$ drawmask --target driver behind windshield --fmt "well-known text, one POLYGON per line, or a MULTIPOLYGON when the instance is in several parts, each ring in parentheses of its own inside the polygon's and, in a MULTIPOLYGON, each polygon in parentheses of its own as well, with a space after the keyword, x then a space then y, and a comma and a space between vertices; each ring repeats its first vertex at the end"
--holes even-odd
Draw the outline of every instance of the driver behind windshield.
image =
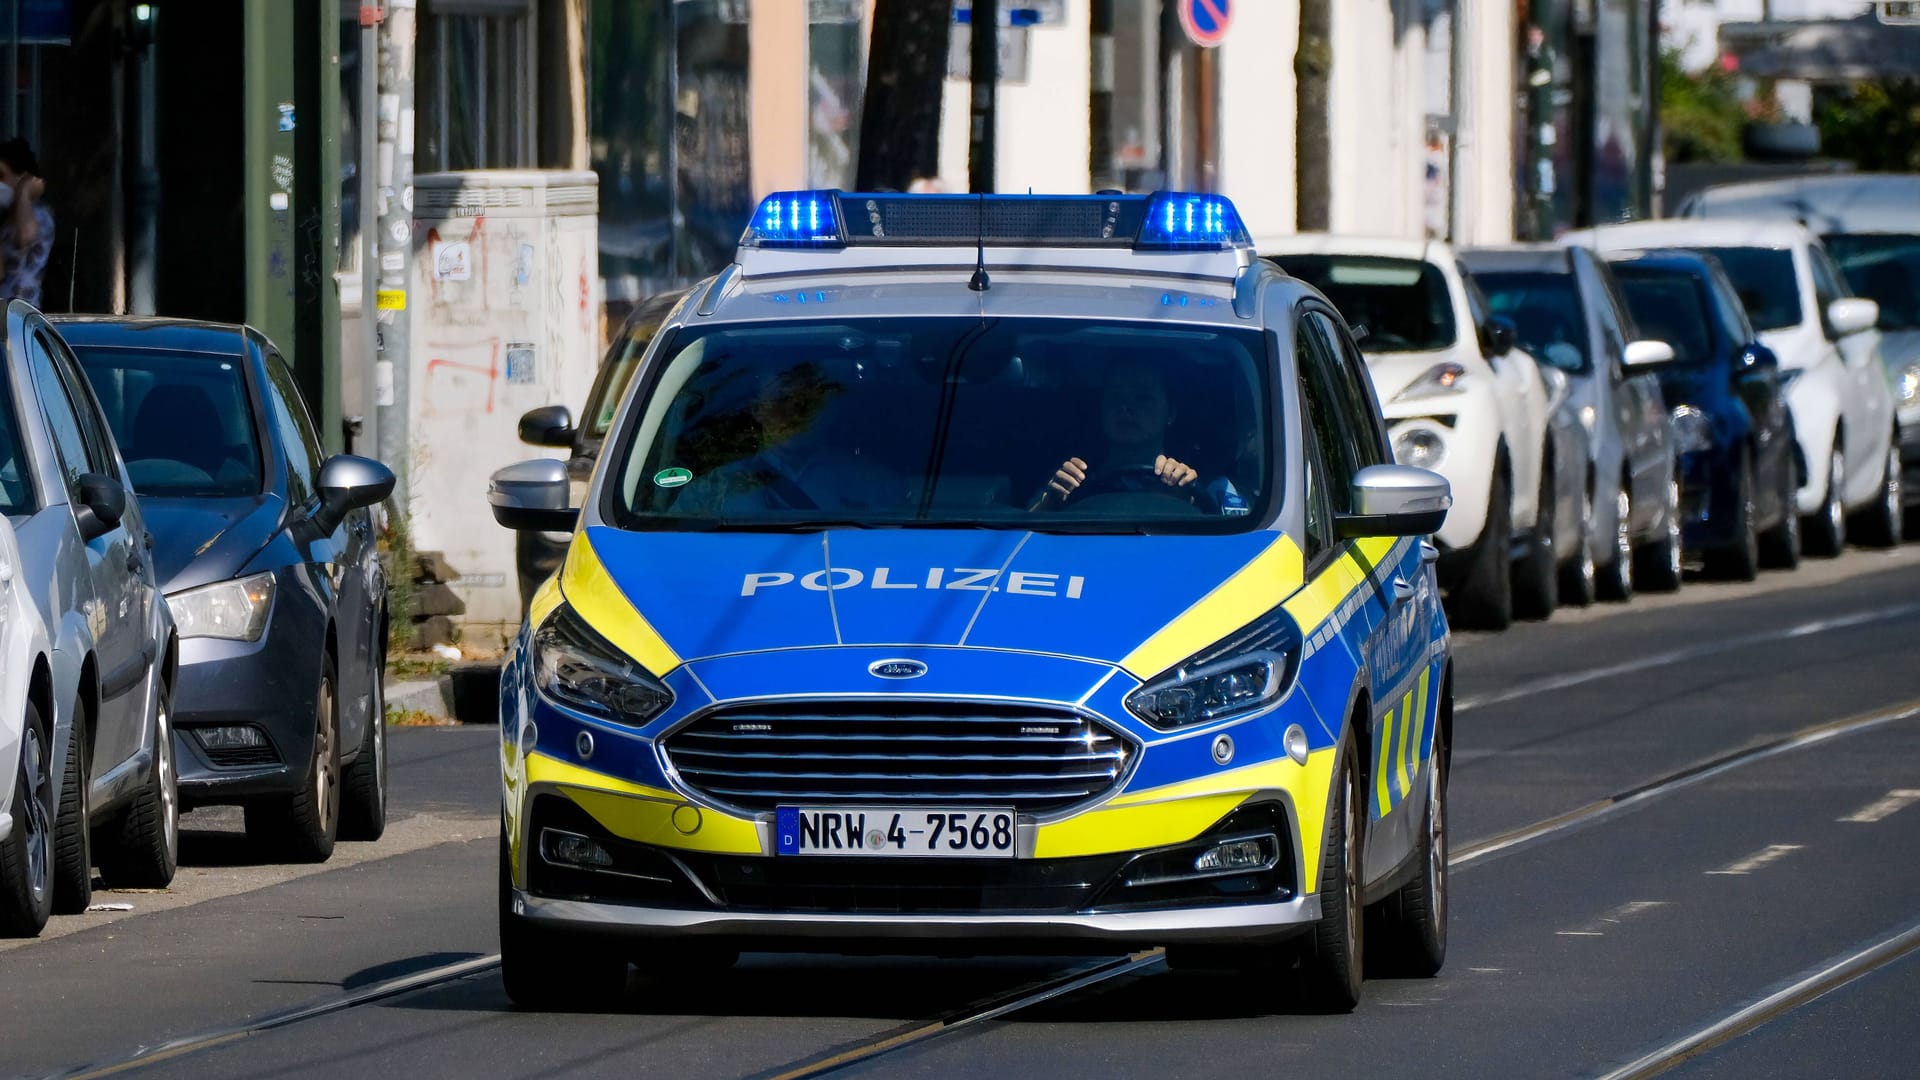
POLYGON ((1157 493, 1184 498, 1205 513, 1229 516, 1246 515, 1249 507, 1227 477, 1212 478, 1202 486, 1197 469, 1164 453, 1167 433, 1177 416, 1161 373, 1152 365, 1142 360, 1122 360, 1111 366, 1101 397, 1101 430, 1106 441, 1105 454, 1088 455, 1100 463, 1092 466, 1085 457, 1073 456, 1062 463, 1028 509, 1035 511, 1059 510, 1096 495, 1127 493, 1157 493))

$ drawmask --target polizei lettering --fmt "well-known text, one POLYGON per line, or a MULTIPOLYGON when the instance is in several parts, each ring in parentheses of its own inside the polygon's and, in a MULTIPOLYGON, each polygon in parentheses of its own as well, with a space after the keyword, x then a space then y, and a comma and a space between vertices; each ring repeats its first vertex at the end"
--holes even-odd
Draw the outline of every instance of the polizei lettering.
POLYGON ((918 590, 994 593, 1078 600, 1085 594, 1085 576, 1025 571, 1004 572, 992 569, 936 567, 920 571, 881 567, 870 570, 837 567, 803 574, 779 571, 745 573, 740 596, 751 597, 770 590, 793 588, 816 592, 866 589, 879 591, 918 590))

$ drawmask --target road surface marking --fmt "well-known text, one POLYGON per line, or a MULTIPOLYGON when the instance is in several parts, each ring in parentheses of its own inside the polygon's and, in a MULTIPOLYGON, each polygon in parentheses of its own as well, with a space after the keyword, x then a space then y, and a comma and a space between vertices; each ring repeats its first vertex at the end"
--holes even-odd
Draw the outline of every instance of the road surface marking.
POLYGON ((1627 920, 1641 913, 1670 905, 1665 901, 1631 901, 1603 915, 1583 929, 1557 931, 1555 936, 1596 937, 1604 936, 1608 929, 1622 924, 1627 920))
POLYGON ((1794 844, 1774 844, 1719 869, 1705 871, 1709 875, 1747 875, 1785 857, 1791 853, 1802 849, 1802 845, 1794 844))
POLYGON ((1841 822, 1854 823, 1876 823, 1909 806, 1920 801, 1920 790, 1901 789, 1890 791, 1887 795, 1850 815, 1836 819, 1841 822))

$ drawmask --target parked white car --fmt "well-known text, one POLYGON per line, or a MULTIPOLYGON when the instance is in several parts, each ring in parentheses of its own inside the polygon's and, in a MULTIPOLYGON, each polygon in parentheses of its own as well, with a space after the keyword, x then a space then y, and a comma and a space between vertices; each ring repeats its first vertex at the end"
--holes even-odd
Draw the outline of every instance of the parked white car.
POLYGON ((1551 392, 1538 364, 1513 347, 1512 326, 1489 316, 1449 246, 1437 242, 1303 233, 1260 241, 1258 252, 1327 295, 1353 327, 1367 363, 1398 461, 1444 474, 1452 486, 1453 507, 1435 541, 1441 550, 1440 581, 1450 591, 1456 626, 1502 629, 1516 616, 1542 618, 1557 604, 1557 564, 1552 525, 1552 474, 1547 470, 1551 392))
MULTIPOLYGON (((0 893, 0 909, 44 922, 52 907, 53 827, 46 809, 53 806, 50 730, 43 717, 29 714, 29 688, 32 675, 50 662, 51 650, 45 629, 28 589, 14 529, 5 514, 0 512, 0 893)), ((0 503, 4 503, 7 481, 0 477, 0 503)))
POLYGON ((1902 470, 1893 397, 1882 361, 1878 303, 1849 295, 1842 276, 1818 237, 1798 223, 1744 219, 1694 219, 1643 222, 1567 234, 1563 241, 1611 253, 1662 248, 1706 250, 1718 258, 1738 290, 1760 338, 1778 356, 1794 421, 1801 482, 1796 499, 1806 551, 1816 555, 1838 555, 1852 526, 1856 539, 1875 545, 1896 545, 1902 537, 1902 470))

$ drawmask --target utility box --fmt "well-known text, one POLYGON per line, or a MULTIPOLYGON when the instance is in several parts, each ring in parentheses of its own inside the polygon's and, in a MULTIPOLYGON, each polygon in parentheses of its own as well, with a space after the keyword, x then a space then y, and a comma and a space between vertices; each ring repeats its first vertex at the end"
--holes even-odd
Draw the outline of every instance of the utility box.
POLYGON ((518 441, 518 420, 525 411, 551 403, 582 409, 600 359, 597 251, 597 176, 585 171, 494 170, 421 175, 415 179, 414 258, 409 286, 410 348, 409 506, 416 549, 439 551, 461 576, 453 587, 465 603, 465 625, 517 625, 521 616, 512 533, 493 522, 486 496, 490 474, 521 459, 563 452, 532 448, 518 441))

